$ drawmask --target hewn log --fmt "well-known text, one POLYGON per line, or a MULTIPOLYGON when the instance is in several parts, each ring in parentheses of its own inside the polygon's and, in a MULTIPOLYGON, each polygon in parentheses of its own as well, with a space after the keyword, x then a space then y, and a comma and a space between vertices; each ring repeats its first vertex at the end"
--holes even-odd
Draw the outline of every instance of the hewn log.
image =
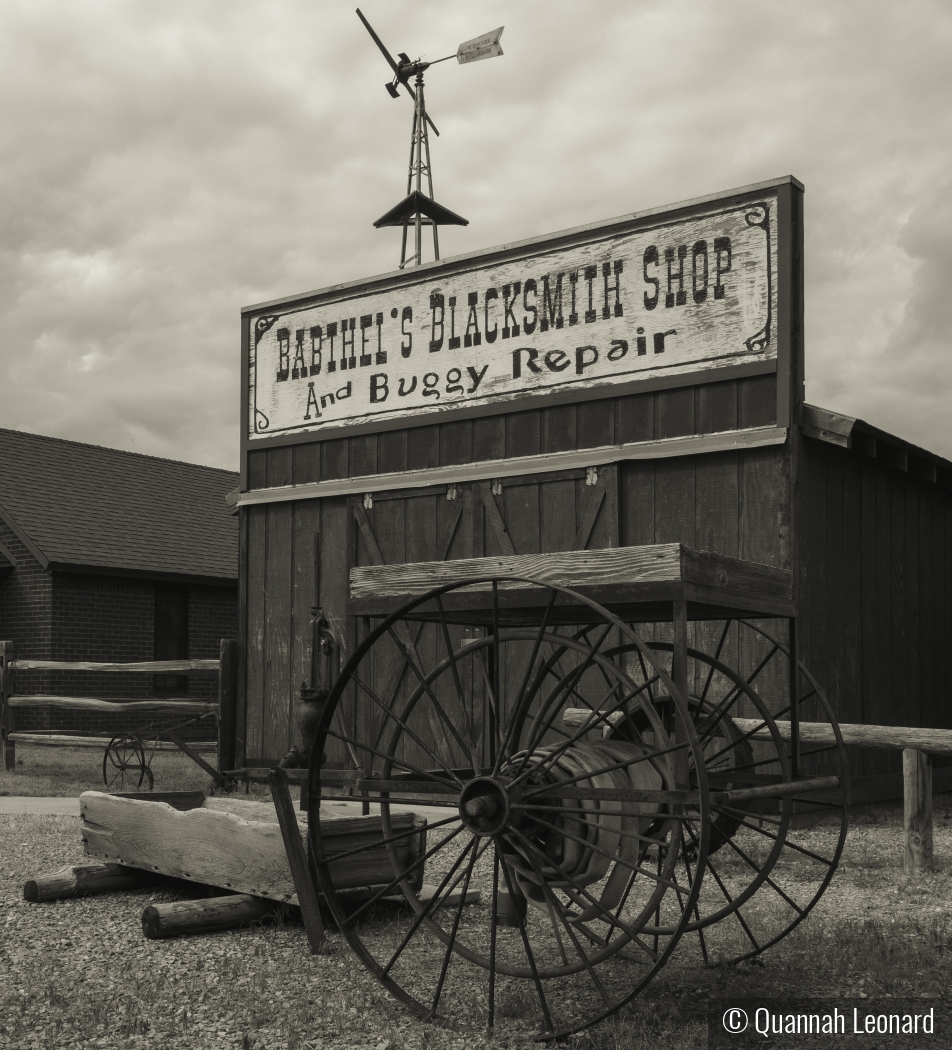
POLYGON ((90 863, 81 865, 70 865, 52 874, 40 876, 23 884, 24 900, 35 903, 85 896, 110 891, 132 889, 148 883, 153 878, 149 873, 138 869, 111 863, 90 863))
POLYGON ((933 870, 932 768, 929 755, 914 749, 903 749, 904 806, 904 871, 907 876, 915 875, 933 870))
POLYGON ((143 934, 150 940, 199 933, 231 929, 252 922, 261 921, 274 916, 280 909, 282 905, 268 899, 242 894, 234 894, 226 896, 189 901, 181 901, 151 905, 145 908, 141 918, 143 934))

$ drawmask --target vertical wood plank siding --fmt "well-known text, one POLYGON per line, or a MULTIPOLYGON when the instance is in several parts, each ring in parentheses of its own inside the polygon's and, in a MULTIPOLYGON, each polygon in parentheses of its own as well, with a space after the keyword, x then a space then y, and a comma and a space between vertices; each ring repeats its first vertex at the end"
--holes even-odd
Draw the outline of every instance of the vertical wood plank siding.
MULTIPOLYGON (((801 657, 826 690, 842 721, 952 727, 952 668, 944 653, 952 624, 952 492, 873 458, 795 434, 787 446, 626 463, 598 471, 608 485, 587 546, 637 545, 671 541, 799 571, 801 657), (796 558, 790 489, 796 477, 796 558)), ((248 453, 247 474, 249 487, 304 482, 690 434, 775 423, 775 376, 766 376, 592 402, 248 453)), ((242 508, 242 628, 247 670, 239 719, 244 718, 244 755, 253 759, 277 759, 296 739, 293 696, 309 670, 314 534, 321 533, 322 601, 347 654, 367 625, 347 623, 348 568, 372 558, 353 517, 353 499, 338 498, 242 508)), ((459 516, 446 557, 453 559, 496 553, 500 547, 476 486, 460 486, 455 504, 443 490, 396 498, 376 495, 366 515, 382 557, 389 562, 439 559, 446 527, 459 516)), ((493 497, 518 554, 571 548, 591 492, 583 478, 512 479, 493 497)), ((855 774, 898 772, 898 758, 887 752, 865 751, 856 755, 855 774)), ((395 646, 382 653, 373 680, 382 691, 398 670, 399 654, 395 646)), ((720 634, 718 624, 691 625, 691 643, 711 650, 720 634)), ((725 650, 729 662, 747 663, 756 653, 737 653, 733 635, 725 650)), ((353 716, 373 720, 372 704, 352 698, 353 716)), ((645 635, 669 638, 669 625, 644 626, 645 635)), ((425 630, 417 641, 422 657, 436 642, 425 630)), ((395 696, 406 697, 410 675, 405 674, 395 696)), ((785 624, 768 626, 785 640, 785 624)), ((430 742, 432 730, 421 725, 421 738, 430 742)))
MULTIPOLYGON (((249 452, 247 469, 250 486, 292 484, 665 437, 704 433, 773 421, 776 379, 768 376, 388 432, 249 452)), ((345 615, 349 566, 370 563, 371 553, 359 533, 347 497, 242 509, 248 540, 244 555, 246 674, 244 684, 244 757, 271 761, 297 742, 296 697, 301 681, 310 675, 310 607, 314 599, 314 536, 321 534, 322 603, 347 656, 369 625, 349 623, 345 615)), ((790 560, 777 524, 786 520, 782 448, 624 464, 599 471, 609 483, 586 545, 591 548, 679 540, 692 547, 712 547, 732 556, 748 549, 769 564, 787 565, 790 560), (758 544, 740 543, 745 528, 765 529, 775 538, 758 544)), ((506 483, 494 499, 517 554, 572 549, 592 488, 581 478, 506 483)), ((385 562, 430 560, 442 556, 435 551, 456 507, 441 494, 425 493, 397 499, 375 497, 366 517, 385 562)), ((481 498, 472 487, 462 487, 458 498, 465 502, 446 557, 463 559, 502 550, 481 498)), ((400 658, 396 646, 383 650, 373 681, 383 691, 400 658)), ((373 720, 372 705, 354 696, 352 717, 373 720)), ((701 644, 718 633, 715 626, 692 628, 701 644)), ((437 642, 424 631, 418 641, 422 658, 437 642)), ((395 695, 406 696, 408 674, 395 695)), ((667 624, 651 632, 666 639, 667 624)), ((429 727, 420 727, 421 737, 430 739, 429 727)), ((331 759, 345 759, 343 747, 331 759)))
MULTIPOLYGON (((945 641, 951 627, 952 565, 947 554, 952 543, 952 491, 854 451, 807 438, 802 440, 800 511, 805 547, 800 567, 800 617, 804 659, 827 692, 843 722, 952 728, 951 681, 945 641)), ((878 775, 902 771, 898 753, 863 749, 850 758, 856 775, 878 775)))

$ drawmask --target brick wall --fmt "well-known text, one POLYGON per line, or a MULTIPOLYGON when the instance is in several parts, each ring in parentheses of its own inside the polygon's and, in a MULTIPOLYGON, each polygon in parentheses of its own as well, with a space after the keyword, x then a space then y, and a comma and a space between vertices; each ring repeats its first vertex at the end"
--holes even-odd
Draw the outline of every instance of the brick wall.
POLYGON ((0 521, 0 541, 17 558, 17 566, 5 580, 0 581, 0 639, 14 641, 18 653, 36 659, 50 659, 51 634, 50 630, 52 590, 51 577, 4 522, 0 521))
MULTIPOLYGON (((12 638, 19 654, 60 660, 127 661, 154 659, 155 584, 149 580, 67 573, 46 574, 22 547, 3 537, 3 541, 19 560, 16 570, 0 586, 0 638, 12 638)), ((71 671, 63 672, 20 672, 17 692, 112 698, 143 699, 154 695, 152 675, 71 671)), ((189 658, 197 659, 218 658, 221 639, 237 637, 237 588, 190 587, 189 600, 189 658)), ((96 734, 142 729, 142 716, 119 719, 115 714, 103 715, 49 708, 16 711, 16 727, 24 731, 54 730, 96 734)), ((188 698, 211 699, 217 698, 217 675, 195 675, 188 678, 188 698)), ((201 735, 208 736, 213 730, 205 729, 201 735)))

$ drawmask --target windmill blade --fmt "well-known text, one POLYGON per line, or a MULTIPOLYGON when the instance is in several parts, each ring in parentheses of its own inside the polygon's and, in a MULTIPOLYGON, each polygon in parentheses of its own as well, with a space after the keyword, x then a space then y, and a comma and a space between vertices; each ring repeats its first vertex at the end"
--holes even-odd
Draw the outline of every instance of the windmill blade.
POLYGON ((500 27, 492 31, 460 44, 456 56, 459 64, 465 64, 494 57, 501 56, 503 52, 499 42, 505 27, 500 27))
POLYGON ((355 9, 358 16, 393 70, 399 80, 400 78, 400 72, 399 67, 367 20, 359 9, 355 9))

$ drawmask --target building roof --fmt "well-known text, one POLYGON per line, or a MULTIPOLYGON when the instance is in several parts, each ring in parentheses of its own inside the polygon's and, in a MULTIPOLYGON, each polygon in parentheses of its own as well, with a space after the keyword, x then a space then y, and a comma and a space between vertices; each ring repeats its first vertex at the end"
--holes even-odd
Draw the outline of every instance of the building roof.
POLYGON ((237 580, 238 524, 224 497, 238 485, 239 475, 229 471, 0 428, 0 520, 4 521, 45 568, 167 578, 198 578, 221 582, 237 580))
POLYGON ((888 465, 922 479, 947 487, 952 487, 952 462, 938 455, 878 428, 861 419, 851 417, 805 403, 802 408, 801 425, 805 435, 884 461, 888 465))

